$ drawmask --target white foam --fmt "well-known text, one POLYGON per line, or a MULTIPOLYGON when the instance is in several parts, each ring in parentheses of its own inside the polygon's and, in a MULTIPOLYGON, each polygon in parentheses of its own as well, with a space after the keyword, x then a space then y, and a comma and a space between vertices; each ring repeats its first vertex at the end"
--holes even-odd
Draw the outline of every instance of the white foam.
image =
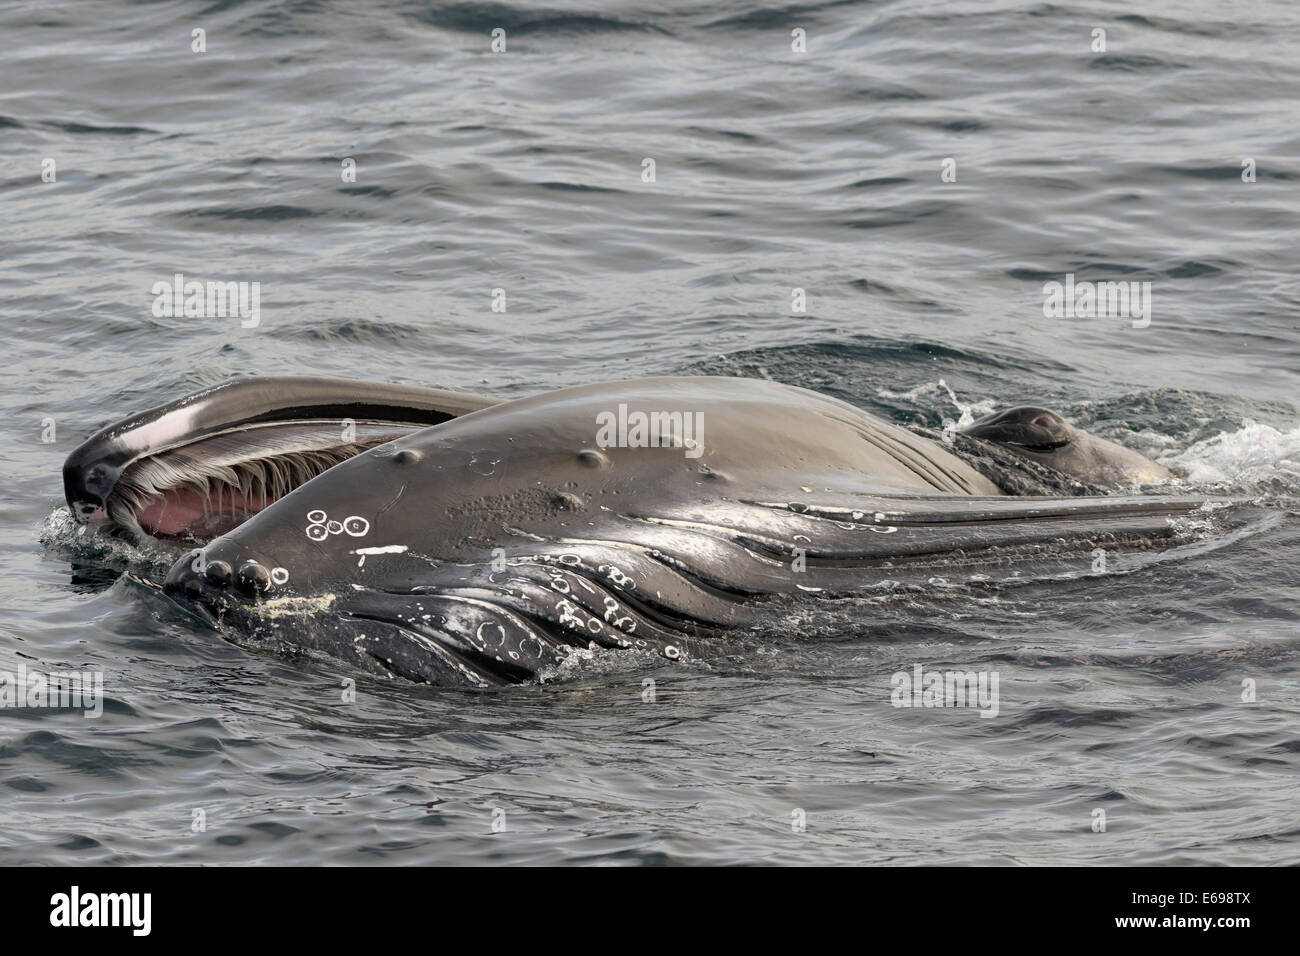
POLYGON ((96 532, 92 528, 77 521, 66 506, 59 506, 46 518, 38 534, 38 539, 43 546, 75 558, 79 561, 91 561, 119 570, 135 568, 164 574, 186 549, 181 543, 147 538, 138 543, 96 532))
POLYGON ((878 397, 916 401, 925 398, 937 397, 941 399, 945 393, 952 405, 958 409, 959 415, 958 419, 945 418, 942 426, 945 440, 950 440, 954 433, 971 425, 977 418, 990 414, 995 410, 997 404, 995 399, 976 400, 969 403, 961 401, 943 378, 935 382, 924 383, 904 392, 894 392, 882 388, 877 390, 878 397))
POLYGON ((1160 458, 1160 464, 1185 471, 1190 482, 1197 484, 1223 482, 1241 485, 1279 477, 1292 477, 1300 479, 1300 427, 1286 431, 1247 419, 1241 428, 1234 432, 1226 432, 1198 442, 1181 452, 1160 458))

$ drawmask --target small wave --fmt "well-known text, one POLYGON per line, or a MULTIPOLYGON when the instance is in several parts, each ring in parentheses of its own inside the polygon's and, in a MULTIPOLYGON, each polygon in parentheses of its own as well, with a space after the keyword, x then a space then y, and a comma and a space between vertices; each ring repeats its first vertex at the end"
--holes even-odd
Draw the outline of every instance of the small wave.
POLYGON ((283 204, 252 207, 236 207, 226 206, 192 209, 179 214, 183 217, 210 217, 233 220, 281 221, 294 219, 309 218, 321 215, 322 213, 298 206, 283 204))
POLYGON ((338 342, 383 344, 388 343, 411 343, 420 341, 425 335, 424 330, 406 323, 360 318, 350 318, 337 321, 316 321, 310 325, 292 328, 285 334, 289 337, 311 342, 326 343, 338 342))
POLYGON ((1128 72, 1149 72, 1188 68, 1187 64, 1163 60, 1157 57, 1145 55, 1109 55, 1092 57, 1088 62, 1088 67, 1092 69, 1128 72))

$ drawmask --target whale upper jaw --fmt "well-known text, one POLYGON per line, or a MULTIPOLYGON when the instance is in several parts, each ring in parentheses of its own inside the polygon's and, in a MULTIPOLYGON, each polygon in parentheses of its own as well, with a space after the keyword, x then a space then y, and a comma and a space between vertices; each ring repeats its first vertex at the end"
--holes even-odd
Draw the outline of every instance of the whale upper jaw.
POLYGON ((74 519, 107 532, 134 538, 152 536, 202 542, 225 533, 329 467, 381 443, 495 404, 493 399, 433 389, 306 377, 267 377, 236 380, 124 418, 94 433, 68 456, 63 467, 64 493, 74 519))

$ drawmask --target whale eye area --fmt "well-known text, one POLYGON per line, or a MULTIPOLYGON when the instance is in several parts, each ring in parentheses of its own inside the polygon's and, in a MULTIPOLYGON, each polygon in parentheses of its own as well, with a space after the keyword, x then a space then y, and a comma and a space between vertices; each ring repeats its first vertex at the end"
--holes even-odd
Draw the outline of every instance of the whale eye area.
POLYGON ((964 430, 964 435, 1030 452, 1053 452, 1072 443, 1072 429, 1060 415, 1050 410, 1032 406, 1020 406, 982 418, 964 430))

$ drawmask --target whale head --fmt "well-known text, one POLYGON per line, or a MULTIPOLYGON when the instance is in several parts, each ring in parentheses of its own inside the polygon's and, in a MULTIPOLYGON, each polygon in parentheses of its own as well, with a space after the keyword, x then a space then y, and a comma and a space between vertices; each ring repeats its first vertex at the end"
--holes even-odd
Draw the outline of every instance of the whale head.
POLYGON ((1116 487, 1160 482, 1175 477, 1169 470, 1135 451, 1088 433, 1070 424, 1057 412, 1037 406, 1018 406, 981 418, 961 432, 966 436, 988 442, 1038 464, 1089 484, 1116 487))
POLYGON ((92 433, 67 459, 63 468, 65 498, 75 520, 128 538, 154 537, 203 542, 228 531, 315 476, 361 452, 417 430, 493 404, 492 400, 434 389, 303 377, 238 379, 129 416, 92 433))

